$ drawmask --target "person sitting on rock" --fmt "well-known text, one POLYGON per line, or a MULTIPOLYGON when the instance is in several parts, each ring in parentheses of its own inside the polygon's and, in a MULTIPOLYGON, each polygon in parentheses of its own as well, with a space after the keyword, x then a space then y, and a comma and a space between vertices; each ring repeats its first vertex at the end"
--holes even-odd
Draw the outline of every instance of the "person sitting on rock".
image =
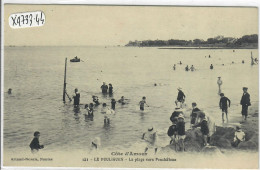
POLYGON ((199 127, 201 128, 201 131, 203 136, 203 140, 204 146, 207 146, 208 144, 209 131, 208 122, 206 118, 205 113, 202 112, 199 116, 201 119, 200 123, 197 124, 193 126, 194 128, 199 127))
POLYGON ((197 104, 194 102, 192 104, 192 109, 193 107, 190 117, 190 122, 191 126, 192 126, 197 123, 197 120, 198 116, 197 112, 201 110, 197 108, 197 104))
POLYGON ((245 133, 242 131, 240 126, 236 126, 236 130, 234 136, 234 140, 232 144, 233 147, 237 147, 241 141, 242 142, 245 141, 245 133))
POLYGON ((178 135, 177 125, 178 119, 175 117, 173 120, 172 124, 169 128, 167 133, 170 138, 171 138, 170 145, 173 144, 175 147, 175 151, 177 151, 176 144, 177 146, 177 133, 178 135))

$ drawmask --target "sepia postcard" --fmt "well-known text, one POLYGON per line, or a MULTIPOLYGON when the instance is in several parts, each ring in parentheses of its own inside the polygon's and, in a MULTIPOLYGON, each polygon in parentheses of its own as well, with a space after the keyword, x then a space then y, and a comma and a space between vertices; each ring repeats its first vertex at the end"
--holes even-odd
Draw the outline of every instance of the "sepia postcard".
POLYGON ((259 10, 257 6, 221 6, 128 5, 74 4, 40 4, 2 3, 1 92, 1 169, 36 168, 136 168, 245 169, 259 169, 259 164, 259 52, 258 48, 259 10))

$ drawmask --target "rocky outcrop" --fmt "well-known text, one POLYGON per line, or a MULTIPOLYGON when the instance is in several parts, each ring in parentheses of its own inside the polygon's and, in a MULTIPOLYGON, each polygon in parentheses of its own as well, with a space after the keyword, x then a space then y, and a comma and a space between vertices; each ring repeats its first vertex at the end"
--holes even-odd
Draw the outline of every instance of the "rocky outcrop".
POLYGON ((216 132, 211 136, 210 145, 216 146, 220 148, 226 148, 224 149, 232 148, 231 142, 232 143, 234 139, 235 129, 231 127, 222 127, 216 126, 216 132))
POLYGON ((186 132, 186 137, 184 141, 185 145, 185 150, 187 151, 191 151, 191 152, 195 151, 197 152, 201 151, 201 150, 203 147, 203 139, 202 134, 200 130, 201 129, 191 129, 187 131, 186 132))

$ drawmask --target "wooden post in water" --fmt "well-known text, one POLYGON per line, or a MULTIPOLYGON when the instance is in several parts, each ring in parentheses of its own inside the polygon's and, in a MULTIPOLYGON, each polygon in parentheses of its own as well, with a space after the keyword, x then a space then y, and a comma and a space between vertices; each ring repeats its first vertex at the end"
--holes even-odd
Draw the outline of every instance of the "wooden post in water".
POLYGON ((64 81, 63 94, 63 101, 65 104, 65 99, 66 95, 65 97, 66 91, 66 73, 67 61, 67 57, 65 60, 65 66, 64 77, 64 81))
POLYGON ((252 52, 251 50, 251 65, 254 65, 255 64, 252 52))

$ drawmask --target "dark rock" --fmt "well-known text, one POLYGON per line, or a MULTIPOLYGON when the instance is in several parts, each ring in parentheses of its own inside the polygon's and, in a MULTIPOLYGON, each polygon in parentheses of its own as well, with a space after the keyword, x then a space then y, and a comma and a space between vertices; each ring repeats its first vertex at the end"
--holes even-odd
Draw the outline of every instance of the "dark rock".
POLYGON ((245 141, 247 141, 251 139, 255 134, 255 133, 256 132, 249 130, 245 132, 245 141))
POLYGON ((252 113, 252 117, 258 117, 258 113, 257 109, 253 115, 252 113))
POLYGON ((188 151, 194 151, 199 152, 203 147, 203 139, 202 134, 200 130, 201 129, 191 129, 187 131, 186 132, 186 137, 184 141, 185 145, 185 150, 188 151))
POLYGON ((230 148, 232 147, 231 144, 232 143, 234 139, 235 129, 231 127, 221 127, 217 126, 216 128, 216 132, 211 136, 210 144, 214 146, 216 146, 220 148, 230 148))
POLYGON ((237 148, 240 149, 248 150, 248 149, 252 150, 256 149, 254 150, 258 150, 258 145, 254 142, 250 140, 251 141, 245 141, 240 143, 237 148))
POLYGON ((217 135, 213 135, 211 138, 211 140, 210 144, 214 146, 216 146, 220 148, 230 148, 232 147, 231 143, 232 142, 227 139, 221 136, 217 135))

